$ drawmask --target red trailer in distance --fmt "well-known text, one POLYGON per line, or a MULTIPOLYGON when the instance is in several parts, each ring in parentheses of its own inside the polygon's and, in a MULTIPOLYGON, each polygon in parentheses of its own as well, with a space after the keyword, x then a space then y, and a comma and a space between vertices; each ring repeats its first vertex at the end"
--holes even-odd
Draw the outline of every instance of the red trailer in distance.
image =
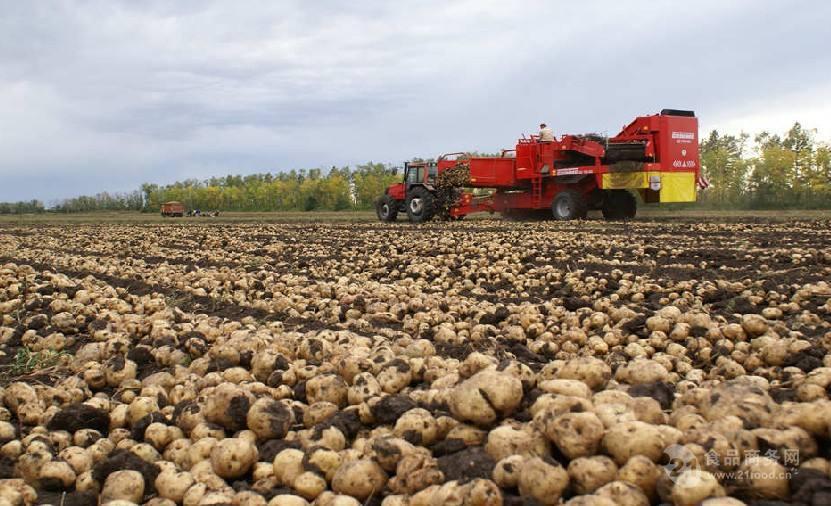
POLYGON ((185 214, 185 209, 184 205, 180 202, 176 201, 170 201, 162 204, 161 209, 161 216, 166 217, 183 217, 185 214))

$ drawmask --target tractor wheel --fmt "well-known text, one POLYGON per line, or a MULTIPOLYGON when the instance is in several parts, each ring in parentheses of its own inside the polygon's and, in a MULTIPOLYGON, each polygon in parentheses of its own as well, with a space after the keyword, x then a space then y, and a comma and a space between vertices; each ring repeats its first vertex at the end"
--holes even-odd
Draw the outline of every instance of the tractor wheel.
POLYGON ((637 204, 636 200, 633 194, 626 190, 609 190, 605 192, 602 208, 603 218, 610 221, 615 220, 629 220, 634 218, 636 214, 637 204))
POLYGON ((436 210, 434 195, 424 187, 416 187, 411 191, 406 200, 406 210, 409 220, 414 223, 419 223, 428 221, 433 218, 436 210))
POLYGON ((564 190, 556 195, 552 202, 552 212, 554 219, 564 221, 564 220, 585 219, 587 215, 588 207, 583 195, 579 192, 574 190, 564 190))
POLYGON ((380 221, 385 222, 391 222, 396 221, 399 208, 399 203, 390 196, 385 194, 376 201, 376 213, 380 221))

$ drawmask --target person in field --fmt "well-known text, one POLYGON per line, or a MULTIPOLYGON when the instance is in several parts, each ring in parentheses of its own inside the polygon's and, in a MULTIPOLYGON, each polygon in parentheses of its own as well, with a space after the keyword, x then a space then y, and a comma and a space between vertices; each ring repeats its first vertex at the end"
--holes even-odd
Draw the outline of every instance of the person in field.
POLYGON ((539 141, 544 142, 550 142, 555 140, 554 134, 552 129, 548 127, 545 123, 541 123, 540 126, 539 137, 539 141))

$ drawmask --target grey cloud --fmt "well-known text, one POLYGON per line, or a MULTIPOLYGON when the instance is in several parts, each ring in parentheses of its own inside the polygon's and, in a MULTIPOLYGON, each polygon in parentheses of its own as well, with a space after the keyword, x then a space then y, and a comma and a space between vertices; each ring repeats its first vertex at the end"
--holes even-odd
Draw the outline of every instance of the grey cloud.
POLYGON ((162 2, 65 1, 52 3, 0 1, 0 200, 67 197, 79 193, 135 189, 143 181, 167 182, 184 177, 357 163, 370 159, 399 163, 402 159, 464 149, 493 150, 511 145, 518 135, 544 119, 560 131, 614 131, 635 115, 654 112, 663 107, 695 107, 705 128, 724 122, 760 102, 779 100, 784 107, 793 90, 822 90, 831 85, 825 28, 831 4, 818 1, 797 7, 776 1, 586 2, 411 1, 393 2, 162 2))

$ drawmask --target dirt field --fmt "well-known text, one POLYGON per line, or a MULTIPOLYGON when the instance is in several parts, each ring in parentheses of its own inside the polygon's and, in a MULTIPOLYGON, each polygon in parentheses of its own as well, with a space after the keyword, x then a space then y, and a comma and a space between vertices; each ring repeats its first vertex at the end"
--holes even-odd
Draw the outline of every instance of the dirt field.
MULTIPOLYGON (((341 222, 374 222, 378 221, 374 211, 316 211, 311 212, 225 212, 216 218, 200 217, 166 218, 154 213, 122 212, 107 212, 56 214, 0 215, 0 224, 76 224, 99 223, 122 224, 188 224, 239 223, 283 223, 306 222, 334 223, 341 222)), ((705 220, 720 222, 758 221, 771 222, 795 220, 831 220, 831 210, 752 210, 744 211, 726 210, 672 209, 657 207, 639 208, 637 221, 680 221, 689 222, 705 220)), ((500 219, 498 215, 482 213, 468 216, 465 220, 472 221, 500 219)), ((588 214, 592 220, 600 220, 600 212, 593 211, 588 214)), ((406 222, 403 214, 399 218, 400 223, 406 222)))
POLYGON ((831 224, 826 213, 684 213, 648 212, 634 223, 518 223, 488 219, 449 223, 381 225, 370 214, 328 215, 233 215, 175 220, 133 215, 4 218, 0 227, 0 381, 1 391, 0 478, 24 478, 9 486, 59 504, 92 504, 119 487, 115 469, 136 469, 143 488, 127 501, 160 504, 305 504, 382 504, 509 504, 692 504, 727 493, 747 503, 764 500, 821 504, 831 496, 831 289, 831 224), (238 472, 225 468, 218 441, 224 438, 242 467, 238 472), (168 481, 189 483, 182 497, 168 481))

